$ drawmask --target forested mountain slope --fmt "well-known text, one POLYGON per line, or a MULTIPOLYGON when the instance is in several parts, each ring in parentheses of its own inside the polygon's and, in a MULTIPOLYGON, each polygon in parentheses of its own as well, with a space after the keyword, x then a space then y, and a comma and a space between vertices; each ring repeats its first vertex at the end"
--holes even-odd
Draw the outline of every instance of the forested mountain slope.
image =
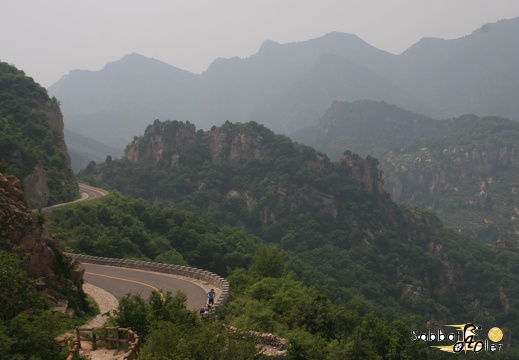
POLYGON ((268 243, 276 244, 334 280, 338 286, 395 312, 424 316, 433 323, 445 321, 464 321, 467 317, 485 323, 500 322, 514 326, 507 319, 517 315, 514 295, 518 288, 517 271, 517 248, 500 248, 474 244, 444 227, 432 213, 404 208, 394 203, 383 189, 381 173, 374 158, 363 159, 356 154, 346 154, 336 162, 309 147, 298 144, 255 123, 239 124, 228 123, 205 132, 188 123, 157 120, 147 128, 144 135, 136 138, 126 149, 126 158, 97 165, 92 163, 82 175, 87 179, 108 185, 125 193, 161 203, 171 204, 203 214, 220 225, 228 224, 238 226, 257 235, 268 243))
POLYGON ((54 210, 49 218, 49 228, 58 233, 65 247, 72 251, 111 257, 153 260, 160 262, 194 266, 210 270, 229 279, 232 297, 225 307, 219 307, 207 318, 200 319, 198 315, 185 309, 185 294, 165 295, 163 300, 156 292, 147 300, 141 299, 138 294, 129 294, 121 300, 118 311, 112 314, 116 325, 131 328, 140 335, 143 358, 150 359, 183 355, 187 358, 201 358, 200 354, 217 353, 227 359, 256 359, 255 340, 240 332, 250 330, 274 334, 289 339, 289 345, 279 353, 288 352, 288 358, 336 359, 341 358, 385 356, 389 352, 400 358, 424 359, 428 353, 424 343, 409 341, 410 327, 427 322, 426 318, 388 309, 366 299, 356 291, 347 289, 306 262, 236 227, 216 225, 201 215, 171 206, 165 206, 127 197, 113 190, 109 195, 95 201, 77 203, 54 210), (370 337, 358 336, 370 329, 370 337), (238 331, 228 331, 230 325, 238 327, 238 331))
POLYGON ((12 174, 23 180, 26 194, 31 207, 42 207, 61 202, 73 200, 78 194, 78 189, 76 181, 71 169, 70 160, 64 140, 63 127, 63 119, 57 100, 48 96, 46 90, 13 66, 0 62, 0 171, 8 174, 12 174))
POLYGON ((518 185, 516 180, 519 175, 519 150, 517 142, 519 135, 519 123, 499 117, 479 117, 467 115, 447 120, 435 120, 382 102, 361 101, 352 103, 335 101, 320 120, 319 124, 293 134, 293 138, 327 153, 331 158, 339 158, 346 149, 365 156, 370 155, 380 159, 380 167, 384 172, 385 187, 395 201, 407 203, 411 205, 434 210, 447 225, 478 240, 489 243, 499 240, 518 241, 519 227, 517 212, 519 205, 518 185))

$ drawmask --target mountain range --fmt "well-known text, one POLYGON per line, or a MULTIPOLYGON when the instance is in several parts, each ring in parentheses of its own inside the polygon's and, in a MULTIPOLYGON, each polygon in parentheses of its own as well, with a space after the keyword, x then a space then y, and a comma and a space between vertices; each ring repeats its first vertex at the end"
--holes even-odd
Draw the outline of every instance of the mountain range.
MULTIPOLYGON (((349 101, 368 99, 385 101, 415 112, 437 118, 446 118, 471 113, 482 116, 497 115, 519 121, 519 103, 516 95, 519 91, 519 17, 486 25, 467 36, 452 40, 424 38, 400 55, 394 55, 373 47, 354 35, 334 32, 319 38, 297 43, 281 44, 266 40, 257 53, 247 58, 216 59, 204 73, 198 75, 137 54, 130 54, 117 61, 108 64, 100 71, 74 70, 47 89, 61 101, 67 129, 120 150, 115 156, 122 155, 122 148, 153 119, 189 121, 204 129, 229 121, 256 121, 279 133, 288 134, 314 124, 334 100, 349 101)), ((73 139, 66 139, 72 153, 79 152, 88 158, 94 152, 84 148, 80 150, 73 139)))

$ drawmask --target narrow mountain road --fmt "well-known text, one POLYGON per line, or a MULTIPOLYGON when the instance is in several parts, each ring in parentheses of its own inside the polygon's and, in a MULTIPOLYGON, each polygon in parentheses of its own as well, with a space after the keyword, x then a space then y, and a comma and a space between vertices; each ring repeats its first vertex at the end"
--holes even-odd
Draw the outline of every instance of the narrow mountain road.
MULTIPOLYGON (((183 291, 187 297, 187 309, 196 310, 205 305, 207 298, 207 292, 211 285, 206 283, 202 283, 198 280, 192 280, 168 274, 163 274, 133 269, 83 263, 86 271, 84 276, 85 282, 84 290, 97 302, 103 313, 115 309, 119 299, 129 292, 140 294, 143 298, 147 298, 153 289, 165 293, 169 291, 174 294, 178 291, 183 291)), ((50 210, 77 202, 93 200, 107 195, 109 191, 79 183, 81 198, 71 202, 43 208, 42 211, 50 210)), ((124 354, 119 351, 101 348, 94 351, 88 348, 90 344, 86 341, 80 354, 94 360, 122 360, 124 354)), ((107 318, 100 313, 85 326, 101 327, 105 322, 107 318)))
POLYGON ((81 198, 70 202, 58 204, 46 207, 40 210, 45 211, 65 206, 75 203, 83 201, 93 200, 93 199, 102 197, 108 194, 108 191, 98 188, 93 187, 85 184, 79 183, 79 191, 81 194, 81 198))
POLYGON ((143 298, 147 298, 152 290, 162 290, 163 294, 169 291, 174 295, 179 290, 184 292, 187 296, 187 305, 188 309, 195 310, 205 305, 207 297, 206 292, 202 287, 187 280, 181 279, 168 274, 163 274, 133 269, 83 263, 86 270, 84 278, 86 282, 106 290, 119 299, 129 292, 136 293, 140 293, 143 298))
MULTIPOLYGON (((169 291, 173 294, 180 290, 187 294, 187 308, 195 310, 205 305, 207 297, 207 289, 212 285, 189 280, 171 275, 124 268, 83 263, 86 270, 85 277, 85 282, 91 284, 107 291, 118 299, 129 292, 140 293, 144 299, 148 297, 152 290, 158 290, 162 289, 165 292, 169 291)), ((107 195, 108 191, 84 184, 80 183, 79 188, 81 195, 80 199, 67 203, 59 204, 48 207, 42 209, 42 211, 50 210, 77 202, 93 200, 107 195)))

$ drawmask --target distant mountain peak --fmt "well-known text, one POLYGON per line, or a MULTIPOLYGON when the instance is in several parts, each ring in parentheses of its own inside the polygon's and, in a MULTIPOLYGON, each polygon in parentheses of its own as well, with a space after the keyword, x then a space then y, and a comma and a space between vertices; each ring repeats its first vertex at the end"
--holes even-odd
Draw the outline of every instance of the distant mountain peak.
POLYGON ((259 52, 268 52, 274 49, 278 48, 282 46, 281 44, 272 40, 265 40, 261 45, 259 49, 259 52))
POLYGON ((159 65, 166 67, 175 68, 175 67, 162 61, 152 58, 136 53, 131 53, 124 55, 121 59, 110 62, 106 64, 103 70, 112 67, 116 65, 122 64, 132 66, 140 66, 138 67, 152 65, 154 66, 159 65))
POLYGON ((326 39, 331 39, 344 41, 345 40, 352 40, 365 42, 360 37, 354 34, 347 33, 335 31, 328 33, 321 37, 321 38, 326 39))
POLYGON ((487 23, 483 25, 479 28, 475 30, 474 30, 472 34, 483 33, 490 33, 496 30, 497 29, 501 29, 504 27, 512 26, 519 27, 519 17, 508 19, 503 19, 493 23, 487 23))

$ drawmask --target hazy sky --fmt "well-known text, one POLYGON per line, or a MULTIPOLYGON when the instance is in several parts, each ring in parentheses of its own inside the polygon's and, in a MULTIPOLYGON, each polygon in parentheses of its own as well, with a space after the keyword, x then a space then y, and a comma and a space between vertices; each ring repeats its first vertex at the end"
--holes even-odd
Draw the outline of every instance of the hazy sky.
POLYGON ((119 0, 47 0, 0 0, 0 60, 13 64, 44 86, 48 86, 73 69, 99 70, 108 62, 119 59, 126 54, 134 52, 163 61, 177 67, 197 73, 203 72, 215 58, 247 57, 257 52, 262 42, 267 39, 282 43, 308 40, 335 31, 355 34, 373 46, 396 54, 400 53, 424 37, 451 39, 467 35, 486 23, 519 17, 519 0, 155 0, 151 1, 119 0))

